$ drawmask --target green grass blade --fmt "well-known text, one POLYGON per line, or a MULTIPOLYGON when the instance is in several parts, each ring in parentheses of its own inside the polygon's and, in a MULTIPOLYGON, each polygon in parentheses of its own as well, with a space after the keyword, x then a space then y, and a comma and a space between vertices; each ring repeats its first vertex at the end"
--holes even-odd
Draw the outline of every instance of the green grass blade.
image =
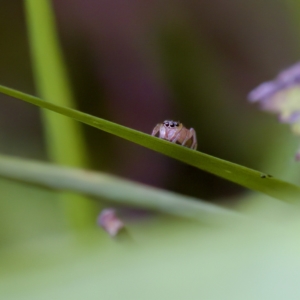
MULTIPOLYGON (((38 94, 45 100, 62 106, 75 107, 71 89, 59 44, 55 26, 55 20, 50 0, 25 0, 25 8, 29 40, 30 45, 33 69, 33 73, 38 94)), ((52 114, 48 111, 43 111, 42 118, 44 125, 48 154, 52 161, 64 165, 82 167, 86 167, 87 156, 80 124, 68 118, 52 114)), ((79 228, 84 227, 91 223, 93 206, 88 200, 81 196, 69 193, 63 193, 59 195, 62 201, 62 205, 67 223, 72 227, 79 228)))
POLYGON ((59 106, 42 100, 36 97, 5 87, 0 85, 0 92, 13 97, 35 105, 61 114, 120 137, 171 157, 198 168, 243 186, 252 190, 258 191, 275 198, 289 202, 298 202, 300 198, 300 187, 267 175, 258 171, 205 154, 201 152, 189 149, 132 129, 119 125, 115 123, 80 112, 70 108, 59 106))
POLYGON ((225 220, 238 218, 247 219, 236 212, 207 203, 198 199, 154 188, 141 184, 122 179, 102 173, 66 167, 62 167, 57 165, 22 159, 0 155, 0 176, 6 178, 36 185, 57 190, 63 190, 73 191, 91 196, 101 197, 118 204, 129 205, 140 207, 167 213, 176 216, 185 217, 208 222, 217 222, 221 217, 225 220))

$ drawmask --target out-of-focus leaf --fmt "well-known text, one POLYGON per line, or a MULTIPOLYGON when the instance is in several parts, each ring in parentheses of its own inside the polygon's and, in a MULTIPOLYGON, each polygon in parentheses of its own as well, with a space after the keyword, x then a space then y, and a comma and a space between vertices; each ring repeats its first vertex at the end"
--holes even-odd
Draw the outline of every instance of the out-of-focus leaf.
POLYGON ((105 174, 84 170, 59 166, 43 163, 7 157, 8 156, 0 156, 0 176, 10 179, 16 180, 27 183, 35 184, 40 186, 57 190, 63 190, 74 191, 83 194, 104 198, 112 202, 119 204, 128 205, 155 210, 177 216, 190 218, 203 221, 203 222, 216 223, 220 221, 234 219, 244 220, 242 215, 232 211, 207 203, 198 199, 154 188, 105 174))
POLYGON ((0 298, 5 300, 100 299, 147 299, 173 299, 250 300, 254 299, 265 300, 296 300, 300 299, 299 280, 300 272, 299 215, 265 227, 260 224, 248 226, 237 222, 235 226, 223 228, 200 228, 193 224, 173 223, 152 225, 150 230, 144 227, 132 228, 135 241, 134 245, 130 244, 97 241, 102 233, 94 234, 86 232, 86 244, 78 242, 70 237, 49 238, 5 249, 0 252, 0 298))
POLYGON ((56 105, 42 100, 36 97, 5 87, 0 85, 0 92, 43 108, 45 108, 102 130, 133 142, 176 159, 236 183, 253 190, 259 191, 277 199, 290 202, 298 202, 300 198, 300 187, 275 178, 267 174, 233 163, 193 150, 181 146, 120 125, 73 109, 56 105))
MULTIPOLYGON (((74 99, 69 82, 55 27, 55 17, 52 9, 50 0, 25 0, 24 4, 26 15, 26 22, 33 66, 33 73, 37 90, 40 96, 47 101, 61 105, 75 107, 74 99)), ((71 119, 55 116, 48 111, 43 111, 42 118, 45 130, 45 138, 47 142, 47 152, 50 158, 55 162, 59 164, 78 167, 86 167, 87 159, 87 153, 80 124, 71 119)), ((80 229, 92 225, 94 207, 90 201, 81 195, 68 193, 62 193, 59 195, 61 206, 63 209, 66 223, 74 228, 80 229)))
POLYGON ((22 241, 60 232, 62 232, 66 229, 59 207, 58 200, 55 196, 56 193, 52 190, 46 189, 39 189, 32 185, 19 183, 11 180, 5 179, 1 176, 0 185, 1 196, 0 201, 1 216, 0 219, 0 243, 2 248, 11 243, 18 243, 22 241))

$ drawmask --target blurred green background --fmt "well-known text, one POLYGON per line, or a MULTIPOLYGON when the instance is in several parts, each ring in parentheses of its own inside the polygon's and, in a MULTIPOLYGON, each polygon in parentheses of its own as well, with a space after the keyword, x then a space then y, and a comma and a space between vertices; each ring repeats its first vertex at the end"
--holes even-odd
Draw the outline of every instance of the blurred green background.
MULTIPOLYGON (((290 133, 288 128, 277 123, 277 119, 262 112, 246 101, 248 92, 262 82, 271 79, 281 70, 299 60, 300 42, 300 5, 295 1, 274 0, 252 1, 191 0, 141 1, 52 0, 59 39, 78 109, 91 114, 150 134, 156 124, 166 119, 180 120, 188 127, 194 127, 198 136, 198 149, 214 156, 269 173, 298 184, 299 172, 294 157, 298 142, 290 133)), ((283 242, 273 235, 279 228, 255 235, 264 225, 254 230, 245 225, 244 230, 207 228, 170 217, 137 213, 141 218, 132 217, 128 225, 135 242, 113 242, 96 225, 96 216, 102 205, 95 204, 95 228, 78 235, 67 226, 57 193, 0 179, 0 251, 1 299, 184 299, 277 299, 278 293, 269 294, 271 283, 282 282, 281 278, 270 276, 283 268, 271 263, 282 259, 282 254, 299 247, 292 235, 286 242, 288 246, 283 246, 270 258, 268 253, 283 242), (259 273, 262 281, 244 286, 240 281, 256 277, 259 273), (214 290, 222 282, 224 290, 214 290), (237 260, 235 267, 226 262, 237 260), (270 244, 265 240, 265 236, 270 237, 270 244), (237 243, 242 255, 236 250, 237 243)), ((234 184, 85 125, 83 131, 91 169, 98 170, 230 207, 249 207, 241 210, 256 210, 269 216, 269 204, 264 208, 258 208, 255 203, 265 198, 253 194, 234 184)), ((34 77, 23 1, 0 1, 0 23, 1 41, 0 64, 0 84, 34 95, 38 95, 34 77)), ((49 161, 40 111, 34 107, 0 94, 0 153, 26 158, 49 161)), ((299 257, 293 252, 294 257, 282 264, 288 269, 280 275, 293 279, 289 290, 293 290, 295 277, 299 275, 299 257)), ((295 225, 279 229, 296 234, 295 225)), ((280 212, 287 210, 274 200, 280 212)))

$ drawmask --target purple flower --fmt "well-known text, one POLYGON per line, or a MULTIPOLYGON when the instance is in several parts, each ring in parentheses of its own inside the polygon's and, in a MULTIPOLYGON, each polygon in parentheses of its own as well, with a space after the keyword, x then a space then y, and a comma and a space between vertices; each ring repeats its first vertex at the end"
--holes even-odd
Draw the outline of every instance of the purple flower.
MULTIPOLYGON (((262 109, 277 114, 280 122, 291 124, 291 128, 293 133, 300 136, 300 62, 299 62, 280 73, 274 80, 263 83, 249 93, 248 98, 250 102, 259 102, 262 109)), ((296 155, 296 160, 300 160, 300 148, 296 155)))
POLYGON ((281 72, 274 80, 263 83, 249 93, 248 98, 252 102, 262 101, 271 97, 276 93, 294 86, 300 84, 300 61, 289 68, 281 72))

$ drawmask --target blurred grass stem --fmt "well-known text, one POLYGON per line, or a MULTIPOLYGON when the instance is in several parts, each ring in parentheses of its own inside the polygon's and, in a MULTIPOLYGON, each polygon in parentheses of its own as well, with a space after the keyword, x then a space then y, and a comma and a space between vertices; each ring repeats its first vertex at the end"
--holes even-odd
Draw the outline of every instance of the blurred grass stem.
MULTIPOLYGON (((54 14, 49 0, 25 0, 25 5, 28 31, 35 82, 38 93, 44 100, 60 105, 71 107, 75 106, 63 59, 56 32, 54 14)), ((87 162, 87 156, 80 125, 72 120, 43 109, 42 115, 46 137, 48 154, 52 161, 62 165, 85 167, 87 162)), ((79 195, 71 193, 61 193, 60 198, 61 198, 64 212, 67 222, 74 228, 80 228, 85 227, 91 222, 92 204, 89 200, 79 195)))
POLYGON ((246 220, 247 217, 235 212, 203 201, 199 199, 151 187, 145 185, 102 173, 68 167, 64 167, 52 164, 0 155, 0 177, 27 183, 34 184, 46 188, 63 191, 64 190, 77 192, 91 196, 104 198, 110 202, 117 204, 127 205, 149 209, 177 216, 214 224, 225 221, 246 220))

